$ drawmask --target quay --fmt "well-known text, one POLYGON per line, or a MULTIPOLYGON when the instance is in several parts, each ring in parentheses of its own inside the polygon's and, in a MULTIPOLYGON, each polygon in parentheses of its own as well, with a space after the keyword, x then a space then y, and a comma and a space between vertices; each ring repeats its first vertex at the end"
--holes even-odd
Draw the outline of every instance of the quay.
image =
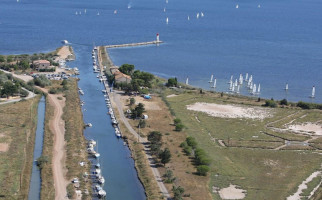
POLYGON ((109 45, 103 46, 106 48, 114 48, 129 47, 139 46, 152 45, 157 45, 163 43, 163 41, 157 40, 153 41, 146 42, 134 43, 123 44, 115 45, 109 45))

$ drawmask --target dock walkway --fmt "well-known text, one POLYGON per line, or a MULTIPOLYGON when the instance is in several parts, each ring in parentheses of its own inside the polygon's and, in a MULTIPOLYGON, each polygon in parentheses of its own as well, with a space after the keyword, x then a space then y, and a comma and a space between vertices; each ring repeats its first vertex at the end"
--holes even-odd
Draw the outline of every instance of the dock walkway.
POLYGON ((163 41, 151 41, 147 42, 133 43, 123 44, 113 45, 109 45, 103 46, 106 48, 114 48, 129 47, 139 46, 152 45, 157 45, 163 43, 163 41))

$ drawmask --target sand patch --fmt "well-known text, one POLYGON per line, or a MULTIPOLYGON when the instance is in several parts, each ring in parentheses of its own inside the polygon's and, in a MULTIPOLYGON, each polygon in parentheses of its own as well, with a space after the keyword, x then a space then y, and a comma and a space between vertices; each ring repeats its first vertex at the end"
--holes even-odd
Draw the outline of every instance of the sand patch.
POLYGON ((61 58, 59 59, 64 59, 64 60, 68 58, 69 54, 70 56, 71 54, 69 47, 70 46, 62 46, 64 47, 60 48, 58 52, 57 51, 57 55, 61 58))
POLYGON ((303 123, 305 124, 292 125, 288 126, 289 129, 293 131, 297 131, 304 132, 311 135, 317 135, 321 136, 322 134, 322 125, 310 123, 303 123))
MULTIPOLYGON (((136 99, 135 100, 135 105, 138 105, 140 103, 144 104, 145 111, 146 110, 161 110, 161 108, 158 104, 158 102, 154 101, 153 98, 148 100, 143 98, 144 97, 138 96, 136 96, 132 98, 136 99)), ((124 103, 124 105, 128 104, 127 100, 129 99, 129 96, 121 96, 121 99, 124 103)))
POLYGON ((238 189, 236 185, 234 185, 230 184, 230 186, 226 188, 221 189, 219 192, 220 197, 223 199, 241 199, 245 198, 246 194, 245 195, 246 190, 240 189, 238 189))
POLYGON ((9 144, 5 143, 0 143, 0 152, 7 152, 9 148, 9 144))
POLYGON ((187 109, 190 110, 202 112, 206 113, 211 116, 215 117, 226 118, 242 118, 257 119, 261 119, 261 120, 267 117, 271 117, 271 113, 265 108, 254 108, 246 107, 231 105, 225 105, 212 103, 208 103, 196 102, 197 103, 191 105, 187 105, 187 109))
POLYGON ((169 98, 179 96, 175 94, 172 94, 165 97, 169 98))
POLYGON ((313 173, 305 180, 298 186, 298 190, 292 195, 288 197, 287 196, 287 200, 300 200, 301 198, 300 194, 301 196, 302 190, 303 190, 307 188, 307 183, 309 183, 314 178, 321 175, 321 171, 317 171, 313 173))

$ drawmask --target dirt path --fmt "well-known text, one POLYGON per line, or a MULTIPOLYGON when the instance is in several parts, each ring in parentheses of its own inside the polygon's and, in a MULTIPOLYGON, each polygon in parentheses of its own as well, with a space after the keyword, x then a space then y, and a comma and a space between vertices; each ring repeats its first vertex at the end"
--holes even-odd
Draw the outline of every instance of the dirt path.
POLYGON ((116 105, 117 108, 120 115, 121 121, 124 122, 125 125, 130 132, 137 138, 139 138, 139 142, 143 144, 144 145, 144 149, 148 159, 149 164, 153 173, 155 179, 158 185, 163 196, 167 198, 167 199, 170 198, 170 195, 163 182, 162 183, 162 178, 157 168, 154 160, 149 152, 148 142, 146 138, 143 138, 139 136, 139 135, 132 127, 129 123, 127 119, 124 115, 124 114, 121 102, 120 95, 115 91, 112 93, 110 93, 111 99, 113 104, 116 105))
POLYGON ((55 109, 54 117, 52 121, 50 123, 50 127, 53 132, 55 136, 54 141, 54 148, 52 164, 53 164, 53 173, 55 189, 55 199, 57 200, 68 199, 67 197, 67 193, 66 188, 68 183, 65 179, 64 174, 65 176, 65 166, 64 162, 65 154, 65 145, 64 136, 65 132, 64 121, 62 120, 63 110, 63 109, 65 102, 64 100, 59 100, 57 99, 58 95, 54 95, 50 94, 46 97, 49 97, 49 101, 55 109))

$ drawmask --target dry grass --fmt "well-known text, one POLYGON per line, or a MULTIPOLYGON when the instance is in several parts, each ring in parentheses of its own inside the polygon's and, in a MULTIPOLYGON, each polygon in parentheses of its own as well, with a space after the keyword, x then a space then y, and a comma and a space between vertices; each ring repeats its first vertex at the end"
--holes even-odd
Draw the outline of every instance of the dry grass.
MULTIPOLYGON (((65 130, 66 152, 66 156, 67 180, 71 180, 72 178, 77 177, 81 182, 81 190, 83 191, 86 189, 91 192, 91 182, 89 181, 85 182, 83 175, 86 171, 89 175, 90 171, 90 167, 89 162, 87 159, 86 146, 86 140, 83 134, 83 126, 84 128, 83 117, 80 105, 80 100, 78 94, 78 88, 76 79, 70 79, 68 82, 68 90, 64 91, 66 99, 64 110, 63 119, 65 122, 65 130), (81 167, 78 163, 82 161, 88 162, 87 167, 81 167)), ((83 199, 90 199, 90 196, 85 197, 83 193, 83 199)))
POLYGON ((9 143, 9 151, 0 153, 0 197, 7 199, 27 199, 29 190, 29 186, 33 159, 33 153, 36 127, 37 123, 37 112, 39 97, 34 99, 26 100, 15 103, 3 105, 0 106, 0 119, 1 135, 0 142, 9 143))
POLYGON ((45 122, 43 147, 42 156, 46 156, 48 159, 48 163, 44 165, 41 171, 41 193, 40 195, 41 199, 46 199, 50 200, 55 198, 55 192, 53 176, 52 163, 51 163, 53 156, 53 152, 54 134, 51 132, 50 127, 50 122, 52 119, 54 115, 54 108, 49 102, 48 98, 46 98, 46 107, 45 122))
MULTIPOLYGON (((145 136, 152 131, 160 131, 163 135, 163 148, 168 147, 172 155, 171 161, 165 167, 158 167, 161 175, 165 174, 166 168, 169 169, 173 171, 173 173, 176 178, 175 185, 181 186, 186 190, 185 194, 190 194, 190 197, 185 197, 185 199, 207 199, 211 198, 207 185, 210 177, 203 177, 195 175, 196 169, 192 164, 192 160, 184 154, 179 146, 181 142, 185 141, 186 135, 184 132, 178 132, 174 131, 173 118, 169 111, 167 107, 160 97, 154 97, 150 100, 143 100, 142 96, 140 100, 144 105, 144 101, 148 101, 149 106, 146 109, 146 114, 150 117, 146 121, 147 125, 146 128, 141 129, 141 134, 145 136)), ((130 120, 132 127, 138 131, 137 125, 139 121, 135 120, 130 120)), ((172 189, 172 184, 165 184, 170 193, 172 189)), ((127 105, 126 100, 122 103, 127 105)))

